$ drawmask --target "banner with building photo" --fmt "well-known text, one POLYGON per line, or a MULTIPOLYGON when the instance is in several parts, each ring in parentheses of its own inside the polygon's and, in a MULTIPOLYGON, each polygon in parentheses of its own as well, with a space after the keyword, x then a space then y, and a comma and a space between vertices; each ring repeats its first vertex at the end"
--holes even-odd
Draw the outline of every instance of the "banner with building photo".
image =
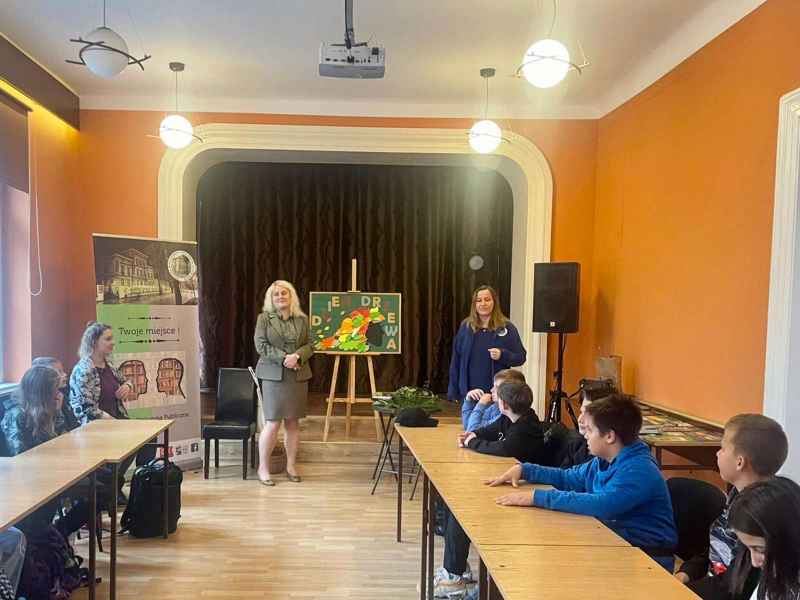
POLYGON ((115 340, 113 363, 134 387, 135 399, 128 401, 126 407, 131 418, 174 419, 175 423, 170 429, 170 451, 174 462, 187 466, 201 462, 200 442, 199 331, 197 257, 196 243, 122 237, 93 234, 96 288, 96 312, 98 321, 112 326, 115 340))

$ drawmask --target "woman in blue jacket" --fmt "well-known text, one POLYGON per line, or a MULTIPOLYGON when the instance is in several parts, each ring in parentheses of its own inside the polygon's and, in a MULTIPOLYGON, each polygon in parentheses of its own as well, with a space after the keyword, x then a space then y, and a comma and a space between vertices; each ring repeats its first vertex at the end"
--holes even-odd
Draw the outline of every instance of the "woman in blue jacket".
POLYGON ((470 413, 483 394, 490 393, 495 373, 501 370, 522 365, 526 359, 526 353, 516 328, 502 313, 497 292, 492 287, 483 285, 477 288, 473 293, 470 314, 462 323, 454 339, 449 378, 448 397, 453 400, 463 400, 462 411, 462 421, 466 429, 470 413))

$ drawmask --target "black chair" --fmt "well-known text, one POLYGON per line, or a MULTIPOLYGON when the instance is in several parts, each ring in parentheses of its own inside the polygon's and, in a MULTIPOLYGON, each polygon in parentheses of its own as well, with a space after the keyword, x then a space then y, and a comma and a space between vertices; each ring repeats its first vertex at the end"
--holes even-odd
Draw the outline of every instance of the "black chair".
POLYGON ((203 426, 202 435, 205 446, 204 478, 208 479, 209 470, 210 442, 214 440, 214 454, 215 468, 219 468, 219 447, 218 443, 220 439, 242 439, 242 452, 243 479, 247 479, 248 459, 248 439, 251 445, 251 466, 255 468, 256 452, 256 401, 255 386, 248 369, 224 368, 219 370, 214 421, 203 426))
POLYGON ((546 462, 541 463, 545 466, 557 467, 566 469, 584 463, 591 459, 585 439, 577 430, 565 427, 562 423, 551 424, 547 423, 542 425, 545 430, 544 439, 546 454, 546 462))
POLYGON ((668 480, 667 485, 670 493, 674 517, 678 535, 678 543, 676 547, 675 554, 684 561, 698 555, 707 553, 709 548, 709 531, 712 523, 724 510, 726 499, 722 491, 712 484, 699 480, 675 477, 668 480))

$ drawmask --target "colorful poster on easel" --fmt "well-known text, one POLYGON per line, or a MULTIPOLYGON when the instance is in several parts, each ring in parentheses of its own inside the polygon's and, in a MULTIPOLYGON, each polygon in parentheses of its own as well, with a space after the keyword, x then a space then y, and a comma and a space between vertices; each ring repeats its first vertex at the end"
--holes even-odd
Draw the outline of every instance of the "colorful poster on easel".
POLYGON ((309 305, 310 309, 310 331, 316 353, 388 354, 401 354, 401 293, 341 292, 311 292, 309 305))

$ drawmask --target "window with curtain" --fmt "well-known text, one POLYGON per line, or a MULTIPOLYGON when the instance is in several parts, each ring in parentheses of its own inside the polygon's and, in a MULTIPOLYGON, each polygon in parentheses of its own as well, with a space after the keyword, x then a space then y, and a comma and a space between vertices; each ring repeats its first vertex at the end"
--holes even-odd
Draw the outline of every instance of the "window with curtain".
MULTIPOLYGON (((255 365, 257 358, 252 336, 267 286, 276 279, 287 279, 296 286, 305 311, 310 291, 344 291, 350 289, 350 258, 358 258, 358 284, 361 291, 401 292, 403 307, 402 355, 378 357, 376 365, 378 389, 389 390, 405 385, 429 384, 434 391, 446 391, 452 343, 457 327, 469 311, 472 289, 484 283, 498 288, 503 309, 508 315, 513 227, 513 194, 507 181, 494 171, 469 167, 331 164, 225 163, 213 167, 202 176, 197 190, 201 328, 204 384, 214 387, 218 368, 255 365), (484 261, 471 261, 472 256, 480 256, 484 261)), ((328 391, 333 361, 331 357, 314 356, 311 391, 328 391)), ((358 388, 368 390, 365 372, 358 388)))
POLYGON ((12 188, 28 193, 28 127, 27 118, 28 108, 0 90, 0 385, 5 381, 3 372, 5 363, 4 351, 8 346, 4 330, 4 321, 6 317, 6 301, 9 282, 5 279, 8 271, 7 230, 10 221, 6 205, 12 188))

